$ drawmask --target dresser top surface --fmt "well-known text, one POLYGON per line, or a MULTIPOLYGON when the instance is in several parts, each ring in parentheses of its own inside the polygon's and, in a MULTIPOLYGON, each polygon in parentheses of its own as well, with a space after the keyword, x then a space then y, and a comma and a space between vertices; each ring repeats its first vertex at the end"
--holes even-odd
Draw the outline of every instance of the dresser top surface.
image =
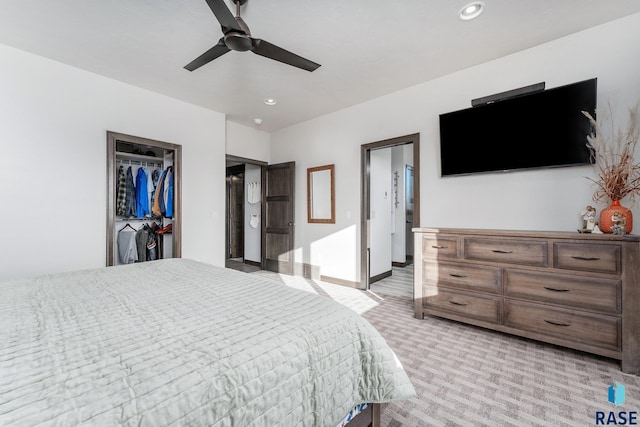
POLYGON ((479 229, 455 228, 438 228, 420 227, 411 229, 415 233, 432 233, 452 235, 468 235, 494 237, 516 237, 535 238, 558 239, 572 239, 602 241, 618 241, 640 242, 640 235, 630 234, 625 235, 585 233, 573 232, 551 231, 519 230, 479 229))

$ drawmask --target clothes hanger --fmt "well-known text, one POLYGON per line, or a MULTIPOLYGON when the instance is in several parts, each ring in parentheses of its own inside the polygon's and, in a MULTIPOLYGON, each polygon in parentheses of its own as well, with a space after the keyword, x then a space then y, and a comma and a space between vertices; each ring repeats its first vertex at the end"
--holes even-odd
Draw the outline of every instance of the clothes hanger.
POLYGON ((128 223, 118 231, 121 231, 128 227, 132 229, 134 231, 138 231, 128 223))

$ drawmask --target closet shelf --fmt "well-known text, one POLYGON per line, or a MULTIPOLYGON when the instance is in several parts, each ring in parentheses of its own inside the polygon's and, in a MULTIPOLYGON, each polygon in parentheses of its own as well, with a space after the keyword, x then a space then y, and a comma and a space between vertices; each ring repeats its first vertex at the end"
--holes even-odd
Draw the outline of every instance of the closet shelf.
POLYGON ((157 163, 161 164, 165 161, 162 158, 153 156, 123 152, 116 152, 116 160, 124 160, 141 161, 157 163))

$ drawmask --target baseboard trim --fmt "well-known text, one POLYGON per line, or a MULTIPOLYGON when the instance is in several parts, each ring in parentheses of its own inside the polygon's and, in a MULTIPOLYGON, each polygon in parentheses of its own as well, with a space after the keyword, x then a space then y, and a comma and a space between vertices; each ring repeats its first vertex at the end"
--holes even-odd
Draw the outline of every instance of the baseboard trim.
POLYGON ((321 275, 320 274, 320 266, 314 265, 307 263, 294 263, 294 275, 303 277, 307 279, 316 280, 320 280, 321 275))
POLYGON ((321 275, 319 280, 330 283, 349 287, 354 288, 359 288, 360 284, 359 282, 350 281, 333 277, 321 275))
POLYGON ((413 256, 411 255, 406 255, 405 260, 405 262, 393 261, 392 262, 392 266, 395 267, 399 267, 403 268, 409 265, 413 264, 413 256))
POLYGON ((370 284, 378 281, 388 277, 392 276, 392 270, 391 270, 384 272, 375 276, 371 277, 369 281, 370 284))

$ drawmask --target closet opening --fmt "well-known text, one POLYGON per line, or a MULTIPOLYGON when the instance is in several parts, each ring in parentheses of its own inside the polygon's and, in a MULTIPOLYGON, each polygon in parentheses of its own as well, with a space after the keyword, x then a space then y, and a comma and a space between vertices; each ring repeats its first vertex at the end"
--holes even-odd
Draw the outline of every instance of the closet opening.
POLYGON ((263 269, 262 239, 263 225, 262 217, 263 203, 262 175, 267 163, 235 156, 226 155, 225 239, 225 267, 247 272, 263 269))
POLYGON ((107 131, 107 235, 106 266, 152 261, 160 259, 181 257, 181 145, 107 131))
POLYGON ((408 292, 413 293, 413 237, 412 228, 419 226, 420 189, 419 184, 419 133, 361 145, 361 276, 360 289, 370 289, 372 283, 391 288, 401 293, 408 292))

